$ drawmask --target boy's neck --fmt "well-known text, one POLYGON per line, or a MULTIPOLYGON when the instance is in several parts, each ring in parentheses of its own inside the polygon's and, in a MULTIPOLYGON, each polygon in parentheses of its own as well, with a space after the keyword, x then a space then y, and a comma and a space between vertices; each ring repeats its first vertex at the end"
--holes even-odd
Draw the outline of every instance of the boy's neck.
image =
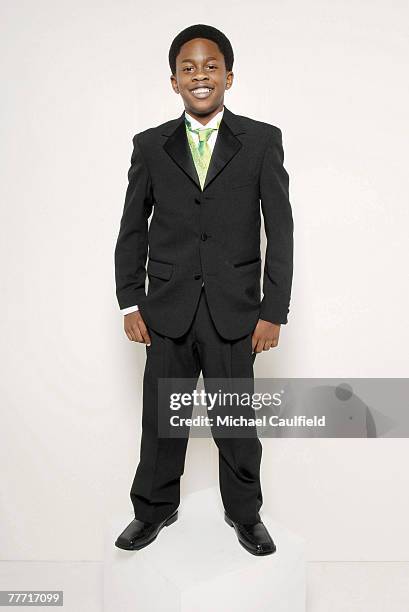
POLYGON ((185 108, 185 112, 186 112, 191 116, 198 121, 203 125, 205 125, 214 117, 224 108, 224 104, 222 104, 219 108, 211 112, 210 114, 206 115, 198 115, 192 112, 185 108))

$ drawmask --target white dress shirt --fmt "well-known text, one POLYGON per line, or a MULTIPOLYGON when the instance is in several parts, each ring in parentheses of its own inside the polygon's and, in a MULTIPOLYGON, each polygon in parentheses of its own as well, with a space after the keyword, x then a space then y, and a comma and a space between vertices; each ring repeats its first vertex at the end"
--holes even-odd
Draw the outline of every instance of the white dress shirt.
MULTIPOLYGON (((198 129, 211 128, 217 128, 217 124, 222 118, 224 110, 224 106, 223 109, 212 118, 209 122, 204 125, 185 111, 185 117, 190 121, 192 130, 198 129)), ((207 141, 212 152, 218 135, 218 130, 214 130, 207 141)), ((120 312, 124 315, 130 314, 132 312, 139 310, 138 306, 134 305, 123 309, 122 308, 120 312)), ((198 146, 199 142, 199 137, 197 133, 191 133, 191 137, 192 136, 197 146, 198 146)))

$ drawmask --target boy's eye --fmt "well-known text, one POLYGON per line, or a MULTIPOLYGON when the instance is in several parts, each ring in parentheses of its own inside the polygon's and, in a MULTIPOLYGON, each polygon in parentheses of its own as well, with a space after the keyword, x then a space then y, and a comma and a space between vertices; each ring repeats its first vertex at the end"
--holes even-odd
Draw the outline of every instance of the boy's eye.
MULTIPOLYGON (((186 71, 193 70, 193 67, 192 66, 188 66, 188 67, 183 68, 183 71, 186 71)), ((210 65, 207 67, 212 68, 217 68, 217 66, 215 65, 210 65)))

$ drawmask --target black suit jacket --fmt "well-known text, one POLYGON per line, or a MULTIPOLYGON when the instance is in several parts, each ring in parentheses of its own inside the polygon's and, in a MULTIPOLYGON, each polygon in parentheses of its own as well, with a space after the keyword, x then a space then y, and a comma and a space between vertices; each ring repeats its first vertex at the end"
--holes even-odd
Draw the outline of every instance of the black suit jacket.
POLYGON ((174 338, 182 336, 192 322, 203 282, 212 319, 221 336, 232 341, 253 331, 259 318, 276 323, 287 323, 293 271, 293 221, 289 195, 289 176, 283 165, 284 159, 281 130, 276 126, 235 114, 225 106, 204 187, 202 192, 185 131, 184 112, 177 118, 136 134, 133 138, 133 150, 123 213, 115 251, 116 293, 120 308, 138 305, 146 325, 159 333, 174 338), (260 250, 261 204, 267 240, 263 281, 263 296, 260 295, 261 265, 260 250), (145 290, 146 271, 149 279, 147 294, 145 290))

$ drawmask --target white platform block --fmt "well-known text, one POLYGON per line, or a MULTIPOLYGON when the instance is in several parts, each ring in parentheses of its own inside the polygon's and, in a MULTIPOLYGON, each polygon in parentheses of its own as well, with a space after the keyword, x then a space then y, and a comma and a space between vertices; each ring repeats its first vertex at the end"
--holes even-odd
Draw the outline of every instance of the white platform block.
POLYGON ((181 502, 178 521, 172 525, 163 529, 153 543, 140 551, 124 551, 115 547, 114 541, 132 519, 134 515, 125 515, 112 520, 106 531, 104 562, 104 611, 139 612, 245 612, 252 610, 273 612, 305 612, 306 590, 306 568, 304 540, 271 519, 262 507, 260 514, 277 546, 276 553, 262 557, 252 555, 239 545, 234 529, 225 523, 219 489, 213 487, 187 495, 181 502))

